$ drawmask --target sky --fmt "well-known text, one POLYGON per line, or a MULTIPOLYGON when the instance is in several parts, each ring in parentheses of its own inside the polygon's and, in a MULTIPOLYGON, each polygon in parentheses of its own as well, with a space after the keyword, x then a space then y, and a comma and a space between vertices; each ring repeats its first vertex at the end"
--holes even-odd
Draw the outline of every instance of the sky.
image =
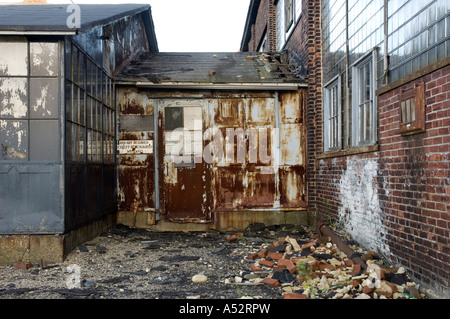
MULTIPOLYGON (((74 4, 93 3, 142 3, 151 5, 153 18, 160 52, 235 52, 239 51, 249 6, 250 0, 133 0, 129 1, 113 0, 96 1, 80 0, 73 0, 74 4)), ((71 0, 47 0, 48 3, 57 3, 70 4, 71 0)), ((11 0, 0 0, 0 2, 23 2, 11 0)))

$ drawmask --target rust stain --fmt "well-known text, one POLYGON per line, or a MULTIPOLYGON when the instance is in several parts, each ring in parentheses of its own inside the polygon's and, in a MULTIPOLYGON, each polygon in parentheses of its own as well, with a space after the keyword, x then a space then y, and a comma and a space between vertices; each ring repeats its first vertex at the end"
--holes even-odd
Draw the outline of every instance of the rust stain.
POLYGON ((121 115, 153 115, 154 111, 153 100, 148 97, 145 93, 141 92, 134 88, 117 88, 118 95, 118 108, 121 115))
MULTIPOLYGON (((218 145, 223 149, 216 149, 214 162, 195 161, 181 165, 175 164, 173 158, 166 153, 165 116, 164 107, 160 106, 157 113, 157 121, 158 139, 154 144, 158 156, 160 184, 155 186, 155 159, 153 155, 119 155, 120 209, 132 211, 134 202, 141 202, 141 207, 155 208, 155 188, 159 187, 160 209, 161 216, 169 221, 182 223, 191 222, 202 223, 211 221, 212 212, 268 209, 307 209, 306 192, 306 149, 304 120, 305 94, 303 89, 297 92, 279 92, 279 124, 276 120, 276 101, 273 94, 264 93, 222 92, 210 92, 194 93, 198 101, 206 101, 203 105, 203 130, 214 128, 223 138, 218 145), (279 130, 279 135, 272 135, 273 130, 279 130), (274 160, 279 154, 280 162, 274 160)), ((122 90, 119 96, 119 106, 122 114, 149 114, 148 105, 155 106, 156 97, 176 101, 177 106, 192 107, 193 92, 153 92, 133 90, 122 90)), ((119 140, 128 140, 155 139, 154 132, 128 132, 120 132, 119 140)), ((215 136, 209 141, 203 141, 203 148, 209 142, 218 143, 215 136)))
POLYGON ((306 175, 304 166, 292 166, 290 167, 280 168, 280 199, 281 207, 286 208, 307 208, 306 199, 306 175))

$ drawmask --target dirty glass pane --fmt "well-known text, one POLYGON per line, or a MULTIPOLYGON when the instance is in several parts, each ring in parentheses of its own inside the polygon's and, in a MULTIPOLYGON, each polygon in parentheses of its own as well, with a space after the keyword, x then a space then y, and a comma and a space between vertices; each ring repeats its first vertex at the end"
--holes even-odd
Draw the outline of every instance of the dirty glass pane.
POLYGON ((68 81, 66 81, 65 88, 65 101, 66 115, 66 119, 68 120, 72 120, 73 118, 72 112, 73 110, 73 102, 72 95, 73 97, 72 84, 68 81))
POLYGON ((85 89, 86 83, 85 85, 86 78, 85 80, 86 71, 86 67, 85 63, 86 59, 85 55, 81 52, 79 54, 79 80, 78 84, 81 88, 85 89))
POLYGON ((93 131, 89 129, 87 131, 87 148, 86 152, 87 156, 87 160, 88 162, 92 162, 93 160, 93 131))
POLYGON ((28 152, 28 121, 20 121, 4 120, 0 120, 0 160, 9 160, 26 161, 28 152))
POLYGON ((18 37, 10 37, 0 36, 0 76, 28 76, 28 44, 26 38, 18 37))
POLYGON ((44 42, 31 42, 30 45, 31 67, 30 65, 31 73, 30 71, 31 76, 58 76, 59 72, 59 47, 58 43, 44 42))
POLYGON ((99 132, 102 128, 101 127, 101 108, 102 106, 100 102, 96 101, 95 103, 94 114, 94 129, 98 130, 99 132))
POLYGON ((174 130, 185 127, 184 126, 183 113, 183 108, 179 107, 168 107, 170 108, 165 108, 165 130, 174 130))
POLYGON ((80 126, 78 126, 78 161, 80 162, 84 162, 86 161, 85 157, 86 153, 86 130, 84 127, 80 126))
POLYGON ((53 79, 49 78, 30 78, 30 101, 31 105, 30 112, 30 118, 59 118, 59 110, 58 106, 59 96, 59 79, 57 78, 53 79))
POLYGON ((30 120, 30 160, 58 161, 60 157, 59 152, 60 146, 59 121, 57 120, 30 120))
POLYGON ((7 118, 20 118, 27 117, 28 113, 28 82, 27 78, 0 78, 0 117, 7 118))
POLYGON ((98 68, 96 68, 97 70, 97 80, 96 85, 97 83, 96 90, 96 98, 101 101, 102 99, 102 83, 103 75, 102 71, 98 68))
POLYGON ((86 124, 88 128, 93 128, 93 105, 95 105, 95 101, 90 97, 88 95, 86 103, 86 124))
POLYGON ((84 90, 80 89, 78 89, 79 91, 79 123, 84 126, 86 125, 85 118, 86 109, 85 100, 85 94, 84 90))
POLYGON ((73 45, 72 52, 72 64, 73 76, 72 80, 74 83, 78 83, 79 79, 79 71, 78 56, 79 50, 74 46, 73 45))
POLYGON ((72 114, 72 121, 78 123, 79 123, 79 90, 77 86, 73 85, 73 102, 72 107, 73 105, 72 114))
POLYGON ((72 134, 71 132, 72 138, 72 152, 73 156, 72 160, 74 161, 78 161, 78 153, 79 155, 78 148, 78 126, 75 124, 71 124, 72 134))
POLYGON ((88 94, 92 94, 92 70, 93 66, 91 61, 88 59, 87 58, 86 65, 86 90, 88 94))
POLYGON ((102 159, 102 134, 99 132, 94 132, 95 138, 96 139, 95 144, 95 160, 96 162, 100 162, 102 159))
POLYGON ((72 57, 72 46, 70 42, 66 40, 65 43, 65 75, 66 79, 72 80, 72 63, 71 65, 72 57))
POLYGON ((65 153, 66 160, 73 161, 74 156, 73 153, 73 138, 72 125, 70 122, 66 122, 66 126, 65 145, 65 153))

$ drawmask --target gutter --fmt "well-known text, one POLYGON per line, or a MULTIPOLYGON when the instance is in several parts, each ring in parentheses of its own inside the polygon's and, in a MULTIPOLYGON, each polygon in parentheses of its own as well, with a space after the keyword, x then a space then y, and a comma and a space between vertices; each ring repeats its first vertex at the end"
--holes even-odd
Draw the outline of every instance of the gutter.
MULTIPOLYGON (((133 83, 138 87, 142 88, 159 89, 180 89, 203 90, 258 90, 281 91, 294 91, 301 87, 306 88, 308 84, 296 83, 226 83, 222 84, 206 83, 167 83, 157 84, 150 82, 137 82, 133 83)), ((120 82, 116 84, 132 84, 130 83, 120 83, 120 82)))
POLYGON ((45 36, 50 35, 64 36, 69 35, 76 35, 79 33, 76 31, 14 31, 10 30, 12 31, 0 31, 0 35, 26 35, 24 36, 31 35, 41 35, 45 36))

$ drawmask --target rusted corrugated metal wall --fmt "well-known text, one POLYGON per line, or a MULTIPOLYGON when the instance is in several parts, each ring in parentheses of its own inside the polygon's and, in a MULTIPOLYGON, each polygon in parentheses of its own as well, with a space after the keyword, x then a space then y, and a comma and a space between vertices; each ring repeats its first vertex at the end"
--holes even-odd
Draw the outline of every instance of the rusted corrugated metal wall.
POLYGON ((155 160, 153 147, 154 141, 154 101, 150 99, 144 94, 138 94, 136 89, 118 88, 117 92, 119 131, 118 157, 119 193, 119 211, 133 211, 138 210, 142 211, 155 209, 155 160))
POLYGON ((120 86, 117 91, 119 113, 119 211, 153 211, 159 206, 159 211, 168 220, 178 222, 196 222, 205 223, 213 221, 213 213, 223 211, 280 210, 305 210, 307 206, 306 197, 306 145, 304 119, 305 94, 303 90, 287 92, 231 92, 155 91, 120 86))

